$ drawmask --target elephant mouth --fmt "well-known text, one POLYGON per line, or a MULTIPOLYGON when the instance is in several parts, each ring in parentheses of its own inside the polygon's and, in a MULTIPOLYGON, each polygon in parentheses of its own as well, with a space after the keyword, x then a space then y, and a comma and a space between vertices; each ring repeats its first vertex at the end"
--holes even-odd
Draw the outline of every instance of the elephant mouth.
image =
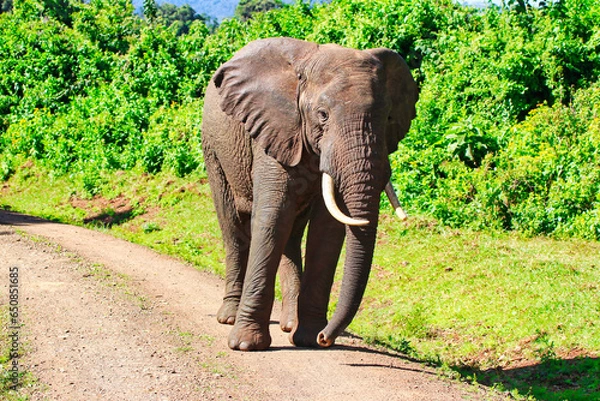
MULTIPOLYGON (((335 197, 335 187, 333 178, 328 173, 322 173, 322 189, 324 202, 330 214, 341 223, 350 226, 366 226, 370 224, 369 220, 353 218, 343 213, 338 206, 335 197)), ((403 210, 390 180, 385 186, 385 192, 397 216, 402 220, 407 220, 407 213, 403 210)))

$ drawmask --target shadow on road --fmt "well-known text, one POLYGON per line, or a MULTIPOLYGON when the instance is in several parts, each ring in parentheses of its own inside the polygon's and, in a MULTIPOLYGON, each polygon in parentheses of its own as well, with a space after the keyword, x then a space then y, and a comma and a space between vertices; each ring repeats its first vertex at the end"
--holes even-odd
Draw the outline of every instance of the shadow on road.
MULTIPOLYGON (((517 390, 520 395, 533 396, 536 401, 600 401, 600 358, 583 356, 563 359, 555 357, 546 358, 539 363, 521 367, 504 369, 500 368, 484 370, 466 366, 450 366, 449 368, 459 374, 461 379, 470 382, 475 381, 481 385, 508 391, 517 390)), ((407 355, 401 352, 374 347, 349 345, 335 345, 331 350, 348 350, 366 353, 374 353, 430 366, 439 367, 443 364, 439 361, 433 361, 407 355)), ((414 368, 406 368, 389 365, 375 365, 380 368, 415 370, 414 368)), ((361 338, 345 332, 342 337, 362 340, 361 338)), ((351 366, 374 366, 367 363, 363 364, 354 364, 351 366)), ((416 371, 433 374, 438 374, 418 369, 416 371)), ((407 346, 412 355, 416 352, 407 346)))
POLYGON ((91 216, 84 219, 83 222, 86 224, 90 224, 94 226, 105 227, 111 227, 115 225, 119 225, 124 223, 128 221, 134 217, 133 209, 134 208, 130 207, 126 209, 118 211, 118 212, 111 209, 102 212, 91 216))
MULTIPOLYGON (((133 209, 132 207, 128 207, 118 211, 110 209, 92 215, 83 219, 83 223, 99 227, 109 227, 122 224, 134 217, 133 209)), ((45 219, 21 214, 7 210, 0 210, 0 225, 24 226, 34 224, 61 223, 51 219, 45 219)))
POLYGON ((36 217, 13 212, 9 210, 4 210, 0 209, 0 225, 12 225, 17 227, 20 226, 25 226, 34 224, 38 224, 57 223, 52 221, 36 217))
POLYGON ((460 373, 463 378, 476 378, 477 382, 486 386, 503 388, 509 390, 517 389, 521 395, 531 395, 540 401, 583 401, 600 400, 600 358, 578 357, 571 359, 549 359, 535 365, 510 369, 500 369, 480 370, 467 367, 454 367, 453 369, 460 373))

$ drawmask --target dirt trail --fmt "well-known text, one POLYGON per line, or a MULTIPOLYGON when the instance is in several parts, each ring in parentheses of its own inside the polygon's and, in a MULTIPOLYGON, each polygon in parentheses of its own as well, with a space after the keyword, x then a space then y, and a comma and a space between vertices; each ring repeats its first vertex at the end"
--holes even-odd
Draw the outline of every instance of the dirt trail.
POLYGON ((176 260, 99 232, 51 222, 0 210, 0 302, 7 302, 9 266, 19 266, 21 320, 24 324, 21 335, 28 351, 21 363, 37 377, 39 382, 31 391, 31 399, 72 400, 409 400, 485 400, 496 398, 482 389, 440 378, 434 370, 394 355, 369 348, 359 340, 346 337, 341 339, 341 345, 328 350, 312 350, 293 348, 279 329, 275 310, 272 325, 273 347, 267 352, 244 353, 228 350, 226 343, 229 327, 217 324, 215 316, 223 291, 223 281, 176 260), (22 235, 17 231, 46 239, 40 242, 22 235))

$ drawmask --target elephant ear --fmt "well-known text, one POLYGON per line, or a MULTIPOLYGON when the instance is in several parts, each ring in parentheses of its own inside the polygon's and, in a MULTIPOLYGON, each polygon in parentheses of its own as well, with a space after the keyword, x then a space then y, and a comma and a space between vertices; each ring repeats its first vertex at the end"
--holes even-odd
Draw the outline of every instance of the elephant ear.
POLYGON ((246 130, 265 150, 267 154, 285 165, 293 166, 299 163, 302 153, 301 121, 298 105, 298 87, 301 77, 299 73, 302 61, 317 50, 318 45, 290 38, 271 38, 252 42, 240 50, 227 62, 218 69, 212 78, 221 98, 220 106, 225 113, 244 124, 246 130))
POLYGON ((404 138, 410 127, 412 119, 416 116, 415 105, 418 99, 418 88, 411 74, 408 66, 404 59, 395 51, 385 48, 365 50, 380 60, 384 67, 387 83, 388 94, 392 104, 391 110, 386 131, 386 137, 388 152, 391 153, 397 150, 398 142, 404 138))

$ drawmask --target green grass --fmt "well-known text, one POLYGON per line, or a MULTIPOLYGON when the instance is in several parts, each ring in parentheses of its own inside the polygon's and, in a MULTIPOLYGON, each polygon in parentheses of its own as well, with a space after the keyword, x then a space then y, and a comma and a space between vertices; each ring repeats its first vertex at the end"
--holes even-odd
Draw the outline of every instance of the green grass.
POLYGON ((404 227, 389 219, 385 219, 374 261, 374 268, 361 311, 349 328, 370 341, 394 348, 420 360, 449 367, 467 378, 490 386, 494 385, 542 400, 600 400, 600 244, 596 242, 551 240, 547 238, 524 238, 504 233, 481 233, 446 229, 424 224, 422 228, 404 227))
POLYGON ((79 177, 53 177, 37 166, 26 162, 6 184, 4 189, 0 191, 0 208, 28 213, 56 221, 87 226, 109 232, 118 237, 147 246, 160 252, 177 257, 220 275, 224 275, 224 251, 220 239, 220 233, 205 175, 187 176, 185 180, 167 172, 154 175, 137 172, 119 172, 101 179, 102 185, 97 189, 102 193, 102 197, 89 195, 79 177), (120 207, 124 200, 130 207, 120 207))
MULTIPOLYGON (((407 224, 396 221, 388 210, 383 210, 371 277, 360 312, 349 329, 369 341, 398 350, 415 359, 444 368, 465 379, 508 391, 520 398, 535 400, 600 400, 600 243, 579 240, 559 241, 543 237, 525 238, 511 233, 479 232, 446 229, 424 218, 414 217, 407 224)), ((42 169, 30 164, 18 170, 0 192, 0 206, 61 221, 97 227, 119 237, 142 244, 192 263, 202 269, 223 275, 223 251, 217 222, 205 177, 196 174, 181 180, 170 174, 146 175, 134 172, 121 172, 102 178, 101 197, 91 198, 74 179, 49 177, 42 169)), ((334 305, 339 279, 334 289, 334 305)))
POLYGON ((591 350, 600 350, 600 282, 600 244, 581 241, 559 241, 542 238, 525 239, 505 234, 489 234, 431 228, 423 229, 392 227, 393 222, 386 223, 374 261, 374 273, 367 292, 363 315, 371 320, 375 316, 375 323, 357 321, 356 329, 374 338, 380 338, 379 332, 395 335, 388 341, 393 342, 395 338, 409 338, 413 344, 424 344, 418 347, 421 354, 439 355, 444 361, 483 368, 514 365, 524 360, 536 360, 552 352, 563 354, 578 347, 591 350))

